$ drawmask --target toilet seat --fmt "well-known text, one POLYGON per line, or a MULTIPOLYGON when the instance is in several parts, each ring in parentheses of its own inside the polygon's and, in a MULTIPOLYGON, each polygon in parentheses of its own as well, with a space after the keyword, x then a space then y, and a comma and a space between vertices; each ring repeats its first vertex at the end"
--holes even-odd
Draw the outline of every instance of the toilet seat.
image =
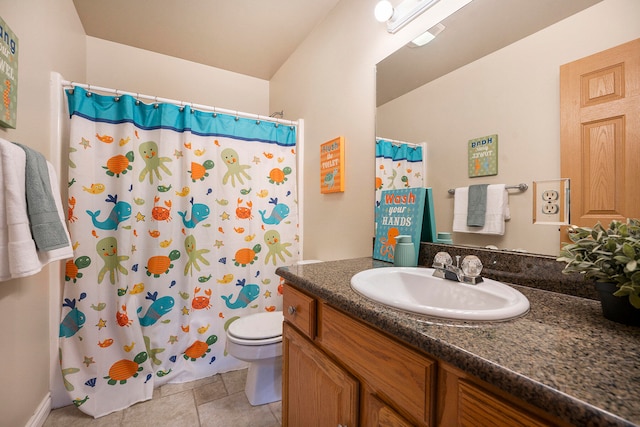
POLYGON ((255 346, 267 345, 282 342, 282 326, 284 319, 282 310, 274 312, 268 312, 253 314, 236 320, 231 323, 227 331, 227 336, 230 342, 242 345, 255 346))

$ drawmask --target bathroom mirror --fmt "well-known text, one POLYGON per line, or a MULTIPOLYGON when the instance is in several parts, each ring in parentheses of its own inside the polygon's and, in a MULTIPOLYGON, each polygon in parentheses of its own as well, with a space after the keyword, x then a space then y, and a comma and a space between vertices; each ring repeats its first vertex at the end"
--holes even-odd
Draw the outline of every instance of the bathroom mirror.
POLYGON ((441 23, 446 27, 431 43, 421 47, 403 47, 377 64, 377 80, 376 137, 427 144, 427 167, 426 186, 433 189, 437 231, 452 232, 454 198, 447 190, 477 184, 529 185, 528 191, 509 190, 510 219, 506 224, 504 235, 453 233, 453 243, 485 247, 489 245, 502 249, 518 250, 547 255, 558 255, 560 246, 559 226, 534 224, 532 218, 534 202, 531 188, 533 181, 560 179, 559 84, 559 66, 574 59, 572 46, 580 43, 586 21, 596 18, 586 9, 602 0, 475 0, 441 23), (488 135, 499 135, 497 175, 470 178, 468 167, 468 141, 488 135))

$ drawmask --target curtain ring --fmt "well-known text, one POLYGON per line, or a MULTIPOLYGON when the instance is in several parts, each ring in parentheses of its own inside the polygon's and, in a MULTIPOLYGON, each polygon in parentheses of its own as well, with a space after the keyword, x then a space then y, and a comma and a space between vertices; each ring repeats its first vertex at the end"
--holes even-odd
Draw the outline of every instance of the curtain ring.
POLYGON ((190 105, 190 113, 193 114, 195 113, 195 110, 193 108, 193 103, 188 104, 190 105))
POLYGON ((154 104, 154 108, 157 109, 159 106, 157 100, 157 96, 155 96, 154 104))
POLYGON ((184 108, 183 101, 180 101, 180 106, 179 111, 182 112, 184 111, 184 108))
POLYGON ((74 94, 74 90, 75 88, 74 83, 72 80, 70 83, 71 89, 70 87, 69 92, 72 96, 74 94))
POLYGON ((258 117, 256 121, 256 125, 260 125, 261 121, 260 119, 260 115, 258 115, 258 117))
POLYGON ((139 97, 139 93, 136 93, 136 98, 135 105, 139 105, 140 103, 139 97))
POLYGON ((238 113, 236 110, 235 120, 236 122, 239 121, 238 113))
POLYGON ((117 102, 120 100, 119 93, 118 89, 115 89, 115 94, 114 101, 117 102))
POLYGON ((215 119, 217 116, 217 112, 215 111, 215 107, 213 107, 213 114, 212 114, 215 119))
POLYGON ((92 93, 91 92, 91 85, 89 84, 88 83, 87 88, 88 89, 86 95, 87 97, 91 97, 92 93))

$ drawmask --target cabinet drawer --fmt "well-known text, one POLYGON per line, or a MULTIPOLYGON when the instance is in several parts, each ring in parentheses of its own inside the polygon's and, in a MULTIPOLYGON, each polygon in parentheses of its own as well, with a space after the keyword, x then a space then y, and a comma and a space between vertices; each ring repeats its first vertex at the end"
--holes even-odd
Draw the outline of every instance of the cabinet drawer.
POLYGON ((462 427, 481 427, 510 426, 514 425, 530 427, 548 427, 553 425, 543 420, 539 419, 523 410, 500 399, 495 396, 468 382, 464 381, 460 381, 458 387, 459 410, 458 415, 458 424, 462 427))
POLYGON ((315 339, 316 329, 316 300, 293 287, 285 282, 283 293, 283 306, 284 318, 304 334, 311 339, 315 339))
POLYGON ((319 323, 318 336, 320 345, 334 356, 372 388, 373 392, 385 397, 402 415, 415 420, 420 425, 432 425, 435 396, 435 384, 436 362, 407 347, 365 324, 352 318, 325 304, 319 304, 319 323))
POLYGON ((438 394, 437 419, 440 426, 477 427, 508 427, 512 426, 531 427, 568 427, 572 425, 554 417, 542 410, 495 387, 444 362, 439 362, 438 366, 437 383, 438 394))

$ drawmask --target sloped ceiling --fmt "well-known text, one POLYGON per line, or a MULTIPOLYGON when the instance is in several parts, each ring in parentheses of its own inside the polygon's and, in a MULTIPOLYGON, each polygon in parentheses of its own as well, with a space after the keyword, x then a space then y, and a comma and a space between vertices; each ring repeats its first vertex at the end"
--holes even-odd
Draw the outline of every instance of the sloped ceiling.
POLYGON ((269 80, 299 45, 336 5, 339 0, 168 0, 73 0, 86 34, 90 36, 175 57, 262 79, 269 80))

